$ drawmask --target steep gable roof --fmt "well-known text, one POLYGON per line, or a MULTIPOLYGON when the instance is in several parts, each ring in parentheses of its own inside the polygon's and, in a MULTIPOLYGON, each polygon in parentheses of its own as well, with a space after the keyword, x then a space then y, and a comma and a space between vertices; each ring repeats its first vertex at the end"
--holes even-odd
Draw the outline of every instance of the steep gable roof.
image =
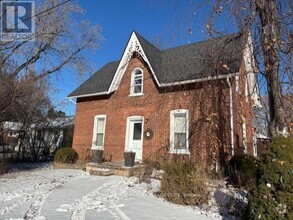
POLYGON ((111 83, 119 63, 119 61, 113 61, 115 62, 110 62, 105 65, 95 73, 87 80, 77 88, 77 89, 70 93, 68 97, 77 97, 100 95, 105 94, 110 86, 111 83))
POLYGON ((135 32, 133 32, 122 57, 120 61, 112 62, 107 64, 98 71, 67 97, 78 97, 108 94, 116 90, 120 82, 114 80, 121 79, 124 72, 120 70, 127 65, 122 64, 123 56, 126 59, 128 51, 131 47, 134 52, 133 46, 131 41, 134 39, 138 41, 136 46, 141 46, 140 50, 142 54, 149 64, 156 81, 159 87, 170 86, 177 84, 183 84, 202 79, 210 79, 214 77, 219 77, 239 72, 240 66, 243 59, 243 51, 246 45, 247 38, 242 34, 232 34, 217 38, 163 50, 160 50, 140 35, 135 32), (111 84, 115 84, 116 87, 111 88, 111 84))

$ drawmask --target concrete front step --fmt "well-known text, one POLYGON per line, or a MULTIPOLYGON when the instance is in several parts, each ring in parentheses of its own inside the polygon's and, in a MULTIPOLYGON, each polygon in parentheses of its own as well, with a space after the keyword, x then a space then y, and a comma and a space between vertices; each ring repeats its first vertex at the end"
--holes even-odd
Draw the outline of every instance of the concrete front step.
POLYGON ((112 169, 104 168, 94 167, 90 166, 86 166, 86 172, 87 172, 91 175, 105 176, 109 176, 114 174, 114 171, 112 169))
POLYGON ((112 172, 112 173, 108 175, 115 175, 127 177, 134 176, 142 174, 145 170, 145 166, 143 165, 137 165, 133 167, 126 167, 122 165, 118 164, 104 163, 97 164, 99 163, 87 163, 86 166, 86 171, 91 175, 97 175, 104 174, 112 172), (100 172, 104 170, 106 171, 104 172, 100 172), (105 172, 108 171, 110 172, 105 172))

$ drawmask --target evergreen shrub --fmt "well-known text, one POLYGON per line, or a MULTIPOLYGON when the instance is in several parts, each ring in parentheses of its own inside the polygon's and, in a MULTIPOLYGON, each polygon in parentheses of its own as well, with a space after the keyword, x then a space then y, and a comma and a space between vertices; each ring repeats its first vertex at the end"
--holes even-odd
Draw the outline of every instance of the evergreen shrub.
POLYGON ((257 184, 250 192, 248 199, 247 219, 265 219, 269 220, 278 219, 293 219, 293 147, 293 138, 275 137, 264 153, 260 157, 260 171, 257 184))

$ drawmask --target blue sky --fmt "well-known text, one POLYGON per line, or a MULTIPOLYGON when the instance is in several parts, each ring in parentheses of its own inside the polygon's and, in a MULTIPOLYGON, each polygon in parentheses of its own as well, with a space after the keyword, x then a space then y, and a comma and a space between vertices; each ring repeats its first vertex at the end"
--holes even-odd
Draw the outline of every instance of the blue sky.
MULTIPOLYGON (((190 1, 171 0, 167 1, 159 0, 97 0, 93 1, 87 0, 78 0, 79 4, 85 9, 85 13, 80 18, 89 20, 93 24, 99 24, 102 29, 103 42, 101 42, 100 47, 95 53, 89 52, 86 53, 94 70, 97 70, 110 61, 119 60, 122 54, 132 30, 135 30, 151 42, 162 48, 167 48, 207 39, 208 37, 205 33, 205 22, 203 18, 206 17, 207 10, 204 9, 198 10, 189 6, 190 1)), ((81 84, 83 80, 86 80, 90 75, 78 80, 69 70, 64 69, 63 77, 58 79, 55 83, 55 91, 51 95, 54 104, 60 110, 64 111, 69 115, 75 115, 75 105, 65 98, 67 95, 81 84)), ((233 32, 231 26, 226 27, 222 26, 228 32, 233 32)))

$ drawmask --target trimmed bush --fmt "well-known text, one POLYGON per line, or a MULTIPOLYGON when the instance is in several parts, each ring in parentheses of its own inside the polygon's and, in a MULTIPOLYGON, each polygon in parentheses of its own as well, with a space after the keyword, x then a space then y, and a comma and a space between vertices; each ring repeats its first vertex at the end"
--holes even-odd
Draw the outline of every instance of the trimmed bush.
POLYGON ((64 147, 66 148, 62 148, 58 149, 56 153, 54 158, 54 162, 65 163, 72 164, 76 162, 78 158, 78 154, 77 153, 73 148, 69 147, 64 147))
POLYGON ((293 219, 293 143, 293 138, 276 137, 260 157, 260 175, 256 186, 250 191, 247 213, 247 219, 265 219, 269 220, 278 219, 293 219))
POLYGON ((205 204, 208 203, 210 197, 210 193, 207 186, 207 179, 204 171, 199 168, 198 164, 187 160, 187 162, 179 160, 180 161, 172 161, 166 162, 163 166, 164 174, 161 183, 160 195, 168 201, 176 204, 187 205, 192 205, 192 206, 205 204))
POLYGON ((235 186, 242 186, 248 189, 252 188, 256 185, 258 170, 258 160, 254 156, 243 154, 237 154, 239 155, 234 155, 229 162, 229 164, 227 170, 227 175, 229 178, 229 182, 235 186))

